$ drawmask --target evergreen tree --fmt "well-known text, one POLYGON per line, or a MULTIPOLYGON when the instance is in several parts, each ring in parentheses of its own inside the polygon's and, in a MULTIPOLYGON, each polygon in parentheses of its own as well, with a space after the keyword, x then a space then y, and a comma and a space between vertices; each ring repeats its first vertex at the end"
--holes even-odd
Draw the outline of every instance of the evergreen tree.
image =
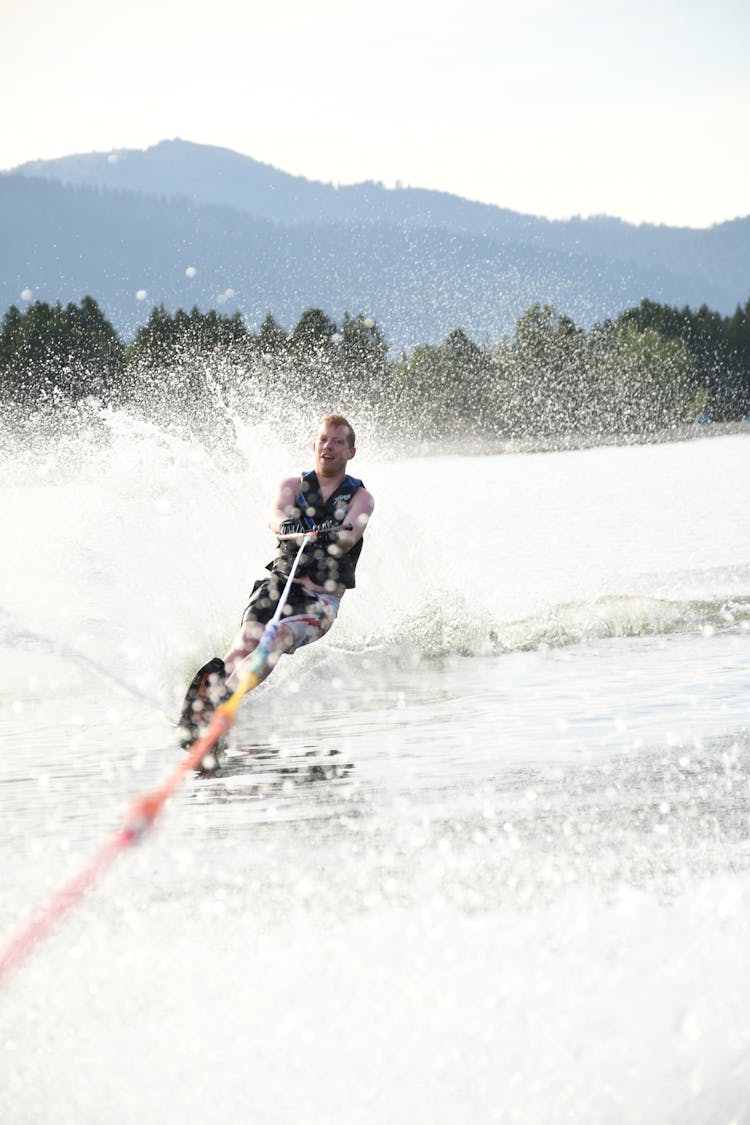
POLYGON ((172 315, 162 305, 153 308, 146 324, 139 329, 130 350, 130 358, 133 363, 142 363, 148 366, 171 366, 188 361, 197 356, 204 356, 218 349, 241 344, 246 340, 247 332, 241 314, 237 312, 230 316, 222 315, 213 310, 203 313, 196 305, 188 312, 179 307, 172 315))
POLYGON ((516 425, 531 434, 559 434, 585 428, 591 412, 590 383, 585 334, 569 318, 559 315, 553 307, 535 304, 522 315, 517 324, 510 354, 505 357, 506 386, 509 393, 508 410, 516 425))
POLYGON ((279 354, 285 349, 287 338, 287 333, 276 321, 270 311, 264 319, 261 325, 257 339, 257 350, 261 355, 271 357, 279 354))
POLYGON ((683 340, 673 337, 663 338, 655 328, 638 329, 634 323, 607 324, 601 331, 592 334, 591 345, 598 414, 603 432, 634 434, 649 432, 693 420, 705 406, 706 396, 696 385, 691 376, 688 347, 683 340))
POLYGON ((289 336, 288 345, 290 352, 298 357, 308 360, 330 355, 332 342, 337 330, 336 325, 320 308, 311 308, 304 311, 289 336))
POLYGON ((161 303, 152 309, 146 324, 139 328, 129 351, 128 359, 131 365, 155 366, 169 362, 173 354, 177 336, 175 322, 161 303))
POLYGON ((76 401, 88 395, 109 396, 119 384, 123 369, 124 349, 117 335, 93 298, 85 297, 80 306, 70 303, 64 308, 59 302, 52 306, 38 300, 22 313, 13 305, 5 316, 0 332, 0 378, 4 395, 13 401, 28 405, 56 398, 76 401))
POLYGON ((373 319, 359 313, 355 318, 345 311, 338 339, 338 362, 344 378, 349 385, 356 384, 360 389, 373 391, 377 397, 381 389, 387 366, 387 348, 382 331, 373 319))

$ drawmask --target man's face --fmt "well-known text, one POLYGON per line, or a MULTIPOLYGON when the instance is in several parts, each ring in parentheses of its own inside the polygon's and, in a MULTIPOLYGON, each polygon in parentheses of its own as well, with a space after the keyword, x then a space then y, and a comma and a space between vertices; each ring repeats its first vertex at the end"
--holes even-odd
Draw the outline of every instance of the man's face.
POLYGON ((355 450, 351 447, 348 427, 340 425, 336 426, 327 424, 321 426, 316 436, 313 447, 315 456, 316 471, 319 475, 328 476, 336 476, 346 469, 347 461, 354 456, 355 450))

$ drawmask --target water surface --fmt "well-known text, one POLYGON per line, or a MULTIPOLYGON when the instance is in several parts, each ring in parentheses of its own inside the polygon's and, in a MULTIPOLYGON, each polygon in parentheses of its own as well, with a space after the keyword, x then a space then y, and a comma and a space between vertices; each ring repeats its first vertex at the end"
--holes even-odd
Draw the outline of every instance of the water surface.
MULTIPOLYGON (((740 435, 702 442, 483 457, 385 458, 363 445, 355 465, 378 500, 357 580, 328 639, 283 663, 242 708, 224 771, 184 782, 143 844, 130 850, 3 987, 1 1119, 15 1122, 174 1122, 654 1122, 750 1121, 750 989, 747 983, 750 835, 748 439, 740 435)), ((0 492, 7 535, 0 563, 0 798, 2 802, 3 942, 118 829, 133 798, 161 782, 179 758, 170 722, 193 667, 223 648, 274 542, 262 526, 274 479, 305 460, 261 428, 238 432, 233 458, 117 414, 106 417, 107 440, 94 445, 83 431, 55 454, 15 449, 0 492)))

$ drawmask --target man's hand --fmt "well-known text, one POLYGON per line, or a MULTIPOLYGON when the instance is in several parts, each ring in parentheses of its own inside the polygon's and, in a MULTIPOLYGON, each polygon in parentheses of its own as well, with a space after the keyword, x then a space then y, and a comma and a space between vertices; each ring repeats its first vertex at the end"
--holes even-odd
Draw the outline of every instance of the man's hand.
POLYGON ((310 529, 304 525, 302 521, 295 519, 285 519, 279 526, 279 535, 297 535, 301 536, 308 533, 310 529))
POLYGON ((316 541, 321 544, 328 544, 336 541, 338 531, 340 530, 340 524, 333 520, 329 519, 314 527, 316 541))

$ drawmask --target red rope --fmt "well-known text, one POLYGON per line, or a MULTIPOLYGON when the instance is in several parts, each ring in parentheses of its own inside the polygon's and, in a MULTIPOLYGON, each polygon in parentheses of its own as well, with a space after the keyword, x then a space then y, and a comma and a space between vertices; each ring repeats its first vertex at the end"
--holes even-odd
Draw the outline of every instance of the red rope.
POLYGON ((214 714, 205 734, 192 745, 190 752, 158 789, 137 799, 131 808, 124 824, 86 867, 56 894, 49 903, 8 945, 0 958, 0 982, 27 957, 34 947, 79 900, 122 851, 140 840, 153 823, 169 797, 188 772, 199 768, 204 757, 214 749, 219 739, 232 725, 232 714, 219 708, 214 714))
POLYGON ((305 534, 273 618, 266 626, 253 656, 252 665, 231 697, 216 709, 204 735, 193 744, 189 753, 159 788, 137 800, 132 807, 124 825, 101 850, 90 864, 59 892, 48 905, 8 946, 0 958, 0 981, 29 954, 32 949, 73 906, 122 850, 139 840, 151 826, 168 798, 188 772, 199 768, 202 761, 215 747, 219 740, 232 726, 238 705, 244 695, 259 685, 258 671, 268 655, 295 572, 311 532, 305 534))

